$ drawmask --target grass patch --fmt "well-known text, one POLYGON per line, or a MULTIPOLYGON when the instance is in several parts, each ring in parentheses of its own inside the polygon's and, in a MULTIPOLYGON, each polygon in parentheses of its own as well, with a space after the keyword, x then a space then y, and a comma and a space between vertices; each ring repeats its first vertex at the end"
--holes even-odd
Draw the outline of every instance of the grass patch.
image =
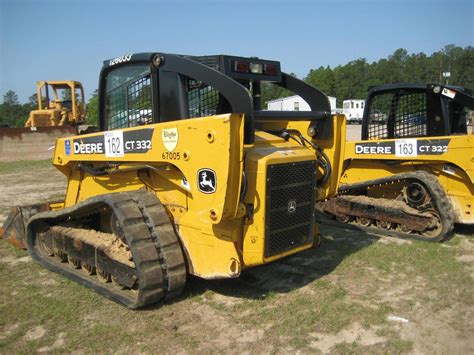
MULTIPOLYGON (((339 272, 347 275, 352 274, 355 278, 362 267, 371 268, 388 276, 413 280, 417 277, 424 282, 424 293, 419 296, 424 297, 438 307, 449 306, 454 300, 470 305, 474 304, 474 296, 472 292, 472 278, 469 271, 463 264, 456 260, 456 249, 448 247, 435 243, 428 243, 420 241, 415 241, 409 244, 388 244, 376 243, 353 254, 349 255, 341 265, 339 272), (436 298, 429 297, 429 290, 433 290, 437 294, 436 298)), ((453 246, 459 245, 461 237, 454 237, 451 242, 453 246)))
POLYGON ((88 353, 143 352, 149 353, 162 352, 169 352, 169 347, 190 351, 199 344, 199 338, 187 333, 178 333, 177 329, 192 323, 193 319, 188 319, 185 311, 181 315, 182 307, 186 307, 187 298, 181 300, 182 306, 175 304, 139 311, 131 311, 111 301, 76 283, 43 268, 32 261, 24 262, 15 262, 11 257, 21 258, 28 254, 24 251, 19 251, 0 239, 0 315, 0 353, 33 353, 44 347, 51 347, 61 336, 64 343, 52 352, 71 352, 76 351, 88 353), (28 334, 36 327, 41 327, 44 333, 36 339, 28 339, 28 334))
MULTIPOLYGON (((309 283, 311 294, 299 292, 299 287, 283 293, 270 289, 265 292, 271 297, 254 298, 234 305, 212 304, 212 293, 205 298, 213 308, 224 314, 233 313, 241 323, 251 328, 266 328, 269 335, 266 339, 270 343, 283 346, 289 344, 296 349, 311 350, 309 332, 336 333, 357 322, 367 329, 374 326, 387 330, 393 326, 386 321, 389 314, 404 314, 417 311, 413 306, 423 302, 434 311, 452 306, 454 301, 469 308, 474 304, 472 278, 466 266, 455 259, 459 251, 454 247, 462 244, 457 237, 453 238, 449 248, 440 244, 417 241, 402 244, 392 243, 378 243, 371 236, 364 247, 357 247, 346 237, 340 239, 336 236, 325 241, 324 247, 314 252, 317 257, 323 256, 329 252, 333 255, 333 261, 325 261, 330 264, 336 262, 329 274, 339 281, 330 281, 323 276, 309 283), (384 290, 395 290, 403 285, 407 285, 407 290, 398 291, 405 296, 394 303, 390 300, 384 301, 384 290), (384 284, 379 281, 380 276, 388 281, 384 284)), ((400 338, 398 332, 388 331, 386 342, 379 347, 356 344, 343 344, 336 348, 336 353, 356 353, 365 352, 404 353, 411 350, 413 345, 412 341, 400 338)), ((291 259, 284 262, 292 265, 291 259)), ((229 287, 236 288, 237 283, 229 287)))
MULTIPOLYGON (((47 271, 31 261, 9 265, 2 262, 0 266, 0 297, 1 301, 0 306, 0 326, 5 334, 12 325, 20 325, 14 332, 0 341, 0 352, 7 353, 30 353, 39 348, 53 344, 59 333, 64 332, 68 336, 75 337, 77 332, 75 325, 79 323, 77 319, 92 311, 97 305, 102 306, 106 301, 101 297, 66 279, 47 271), (44 327, 45 335, 35 340, 27 340, 24 335, 35 326, 44 327)), ((11 255, 15 255, 14 248, 1 241, 0 248, 0 256, 2 257, 11 251, 11 255)), ((17 257, 26 255, 25 251, 19 251, 17 257)), ((79 333, 85 332, 82 329, 79 333)))
MULTIPOLYGON (((331 353, 406 353, 412 351, 414 345, 411 340, 401 339, 400 326, 386 320, 389 314, 407 317, 412 323, 416 314, 432 314, 456 305, 456 311, 467 312, 473 306, 473 283, 467 266, 455 258, 466 251, 465 237, 455 237, 446 245, 417 242, 402 244, 377 242, 377 238, 361 235, 361 239, 353 239, 342 229, 329 229, 334 238, 326 238, 321 248, 307 251, 266 266, 245 271, 240 279, 212 281, 191 277, 184 295, 176 301, 138 311, 130 311, 59 275, 49 272, 33 262, 12 262, 11 257, 21 258, 27 255, 0 240, 0 353, 32 353, 45 346, 51 346, 64 332, 64 345, 52 352, 164 352, 219 353, 251 351, 257 353, 288 352, 315 352, 315 334, 335 334, 356 324, 384 339, 380 344, 364 345, 360 342, 334 344, 331 353), (44 327, 45 335, 37 339, 27 340, 24 336, 37 326, 44 327), (385 297, 387 291, 399 290, 391 300, 385 297), (398 299, 398 294, 408 297, 398 299)), ((454 325, 452 320, 444 325, 467 339, 468 326, 462 320, 454 325)), ((420 321, 418 332, 427 330, 420 321)), ((444 349, 446 344, 437 344, 444 349)))
POLYGON ((0 173, 11 173, 23 171, 32 169, 41 168, 46 168, 52 166, 51 158, 47 160, 39 160, 31 161, 27 160, 23 161, 4 162, 0 162, 0 173))
POLYGON ((347 343, 340 343, 336 345, 331 350, 331 354, 402 354, 411 353, 414 344, 410 341, 406 341, 399 338, 399 337, 395 335, 390 339, 388 341, 381 344, 377 344, 366 346, 361 345, 355 342, 349 344, 347 343))
MULTIPOLYGON (((384 304, 374 307, 368 307, 353 301, 344 288, 323 279, 319 279, 311 284, 312 295, 303 294, 296 290, 284 296, 277 297, 273 296, 266 300, 253 300, 234 306, 239 321, 251 327, 259 328, 268 328, 266 340, 270 343, 283 346, 287 343, 297 349, 305 349, 313 339, 307 334, 313 332, 322 332, 335 333, 355 322, 367 326, 385 323, 386 317, 391 310, 390 305, 384 304)), ((222 306, 216 308, 221 309, 222 306)))

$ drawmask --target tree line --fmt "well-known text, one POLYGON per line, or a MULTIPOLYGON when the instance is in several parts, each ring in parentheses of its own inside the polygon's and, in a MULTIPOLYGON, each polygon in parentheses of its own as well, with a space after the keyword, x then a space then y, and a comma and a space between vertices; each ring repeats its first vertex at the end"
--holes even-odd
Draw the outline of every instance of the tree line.
MULTIPOLYGON (((354 60, 344 65, 340 65, 333 68, 329 66, 322 66, 316 69, 311 69, 308 74, 303 80, 322 91, 327 95, 337 97, 338 105, 342 106, 342 101, 348 99, 365 99, 369 87, 392 83, 440 83, 445 84, 447 79, 443 77, 443 72, 450 72, 450 76, 447 80, 450 85, 456 85, 474 89, 474 47, 469 46, 462 48, 451 44, 429 56, 423 53, 417 53, 409 54, 406 49, 399 48, 386 58, 370 63, 364 57, 354 60)), ((265 105, 269 100, 292 95, 292 93, 275 85, 264 85, 262 92, 262 98, 265 105)))
POLYGON ((28 102, 23 104, 20 103, 17 95, 14 91, 10 90, 3 95, 3 100, 1 105, 0 103, 0 127, 23 127, 25 122, 28 118, 30 111, 37 108, 37 96, 33 95, 28 98, 28 102))
MULTIPOLYGON (((318 88, 326 94, 337 98, 340 106, 345 99, 364 99, 369 87, 383 84, 403 82, 412 83, 446 83, 443 72, 450 72, 449 84, 461 86, 474 89, 474 47, 468 46, 463 48, 451 44, 428 56, 423 53, 415 53, 409 54, 406 49, 399 48, 386 58, 370 63, 363 57, 335 67, 325 66, 310 70, 304 81, 318 88)), ((8 125, 12 127, 22 127, 27 119, 30 111, 37 108, 37 95, 30 96, 27 103, 21 104, 16 93, 10 90, 3 95, 3 101, 0 105, 0 125, 8 125)), ((292 95, 289 91, 280 87, 266 83, 262 87, 262 101, 265 108, 269 100, 292 95)), ((87 102, 87 120, 89 124, 97 124, 97 91, 96 89, 87 102)))
POLYGON ((464 48, 453 45, 447 45, 443 49, 428 56, 423 53, 408 54, 406 49, 398 49, 386 58, 370 63, 364 58, 360 58, 343 65, 332 68, 328 66, 311 70, 304 81, 318 88, 328 95, 337 98, 339 103, 347 99, 365 99, 369 87, 383 84, 396 83, 440 83, 445 84, 447 79, 450 85, 456 85, 474 89, 474 47, 469 46, 464 48), (450 72, 449 78, 443 78, 443 72, 450 72))

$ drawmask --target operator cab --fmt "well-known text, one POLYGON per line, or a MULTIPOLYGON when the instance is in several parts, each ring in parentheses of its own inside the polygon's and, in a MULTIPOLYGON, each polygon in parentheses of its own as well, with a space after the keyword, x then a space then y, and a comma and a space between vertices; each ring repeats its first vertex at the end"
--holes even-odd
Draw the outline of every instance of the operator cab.
POLYGON ((467 109, 474 109, 474 101, 470 90, 462 87, 431 84, 426 85, 418 84, 389 84, 370 88, 363 117, 362 140, 410 138, 433 136, 447 136, 455 134, 467 134, 467 109))
POLYGON ((72 111, 75 105, 80 105, 84 103, 84 92, 81 83, 73 81, 42 81, 37 83, 37 93, 39 109, 52 109, 57 108, 61 109, 64 108, 72 111))
POLYGON ((255 126, 269 121, 282 120, 298 120, 313 121, 315 130, 320 136, 329 135, 333 130, 329 128, 331 120, 324 120, 330 117, 330 105, 327 96, 318 90, 298 79, 281 71, 280 63, 276 61, 223 55, 201 56, 189 56, 155 53, 140 53, 116 58, 105 62, 101 73, 99 87, 99 121, 101 130, 109 130, 183 119, 202 117, 227 113, 245 113, 245 143, 253 143, 255 126), (262 111, 261 92, 262 83, 270 83, 287 89, 302 97, 312 107, 310 112, 262 111))

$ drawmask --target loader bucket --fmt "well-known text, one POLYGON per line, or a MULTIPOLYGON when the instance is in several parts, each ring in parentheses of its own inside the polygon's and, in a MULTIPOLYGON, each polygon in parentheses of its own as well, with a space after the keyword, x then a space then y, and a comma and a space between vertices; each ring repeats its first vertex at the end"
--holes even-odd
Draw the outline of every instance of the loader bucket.
POLYGON ((16 247, 22 249, 27 249, 26 234, 26 226, 30 218, 37 213, 40 212, 49 210, 49 204, 44 203, 42 204, 38 204, 26 206, 17 206, 12 208, 7 218, 2 227, 0 227, 0 239, 4 239, 8 241, 16 247))

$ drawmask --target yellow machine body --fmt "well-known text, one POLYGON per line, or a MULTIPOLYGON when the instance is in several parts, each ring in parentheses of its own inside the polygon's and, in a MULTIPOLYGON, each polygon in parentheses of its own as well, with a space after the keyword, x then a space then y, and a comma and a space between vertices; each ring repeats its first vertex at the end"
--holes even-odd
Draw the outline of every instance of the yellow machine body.
POLYGON ((242 269, 266 263, 311 247, 312 241, 290 250, 268 257, 264 256, 265 242, 264 236, 266 203, 267 169, 269 165, 315 161, 315 156, 312 151, 299 145, 257 130, 254 145, 243 145, 243 115, 226 114, 215 116, 156 124, 113 131, 117 134, 124 135, 139 131, 148 130, 150 139, 133 141, 132 145, 147 147, 148 151, 142 154, 124 153, 122 157, 106 157, 104 145, 87 143, 110 133, 103 132, 57 140, 53 164, 69 179, 64 205, 51 206, 57 209, 72 206, 93 196, 109 193, 145 189, 154 192, 170 214, 185 253, 190 273, 207 279, 239 276, 242 269), (198 192, 196 173, 203 165, 217 174, 216 193, 206 194, 198 192), (89 161, 96 166, 105 163, 119 163, 105 176, 96 176, 77 170, 77 161, 84 165, 89 161), (242 174, 245 165, 247 187, 243 202, 254 206, 252 219, 246 218, 248 212, 239 200, 242 187, 242 174), (174 134, 171 148, 166 137, 174 134))
POLYGON ((435 137, 402 139, 403 140, 385 139, 365 141, 352 141, 346 143, 341 184, 352 184, 369 180, 373 180, 408 172, 423 170, 435 175, 446 193, 453 207, 457 223, 468 224, 474 224, 474 138, 473 134, 435 137), (406 144, 407 140, 411 144, 415 144, 417 148, 417 154, 412 156, 402 156, 395 151, 398 143, 406 144), (391 164, 395 160, 400 163, 391 164))
POLYGON ((338 177, 329 174, 329 163, 341 169, 345 127, 343 116, 331 116, 329 100, 321 91, 282 71, 278 61, 224 55, 194 56, 150 52, 123 56, 105 61, 100 75, 98 92, 99 132, 57 139, 52 163, 68 180, 64 202, 14 207, 4 225, 3 237, 18 246, 28 249, 33 259, 50 270, 58 272, 111 299, 133 309, 178 296, 185 287, 187 273, 209 279, 238 277, 244 269, 268 263, 318 245, 315 201, 337 193, 338 177), (284 87, 303 96, 313 110, 306 112, 262 111, 261 84, 266 82, 284 87))

